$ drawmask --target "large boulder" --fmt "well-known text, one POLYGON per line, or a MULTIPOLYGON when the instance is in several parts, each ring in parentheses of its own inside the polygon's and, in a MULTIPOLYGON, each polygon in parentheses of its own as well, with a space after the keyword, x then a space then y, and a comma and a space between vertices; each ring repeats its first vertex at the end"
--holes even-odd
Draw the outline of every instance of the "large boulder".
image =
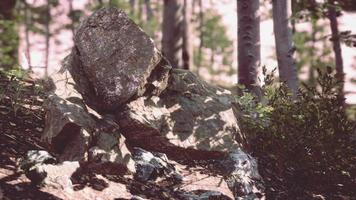
POLYGON ((77 89, 83 96, 86 103, 91 107, 100 112, 105 111, 110 111, 117 108, 131 99, 146 94, 153 94, 158 95, 161 91, 165 89, 169 70, 171 68, 154 45, 153 40, 146 34, 122 11, 115 8, 101 8, 79 25, 74 41, 75 45, 70 56, 68 56, 65 62, 66 67, 70 72, 76 83, 77 89))
POLYGON ((192 157, 192 159, 203 159, 215 157, 219 158, 226 152, 234 150, 243 144, 244 140, 239 128, 231 106, 233 99, 229 91, 216 87, 210 85, 196 77, 193 73, 185 70, 179 70, 175 69, 171 71, 167 88, 160 96, 142 97, 130 102, 122 109, 115 113, 122 132, 132 144, 149 150, 165 152, 170 157, 192 157))

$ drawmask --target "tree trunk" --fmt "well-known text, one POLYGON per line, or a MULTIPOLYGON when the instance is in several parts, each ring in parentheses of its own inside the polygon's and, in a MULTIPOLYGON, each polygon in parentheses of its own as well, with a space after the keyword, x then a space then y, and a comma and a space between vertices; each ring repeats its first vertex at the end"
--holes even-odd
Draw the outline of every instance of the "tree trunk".
POLYGON ((189 6, 187 0, 184 0, 183 13, 184 17, 183 24, 183 44, 182 48, 183 68, 186 69, 190 69, 192 65, 191 57, 192 53, 192 50, 190 40, 190 33, 191 35, 190 26, 190 19, 191 19, 189 6))
POLYGON ((198 77, 199 75, 199 71, 202 65, 203 57, 203 56, 202 52, 204 43, 203 42, 203 37, 204 37, 202 29, 203 29, 204 19, 204 12, 202 2, 202 0, 199 0, 199 27, 200 33, 199 37, 200 41, 198 51, 198 58, 197 73, 198 77))
MULTIPOLYGON (((76 23, 72 20, 71 24, 71 28, 70 28, 72 33, 73 41, 74 41, 75 32, 74 23, 76 23)), ((69 11, 72 16, 73 13, 73 0, 69 0, 69 11)))
POLYGON ((260 25, 259 4, 259 0, 237 0, 238 16, 238 82, 243 85, 248 89, 252 89, 253 85, 257 83, 257 70, 260 65, 260 25))
POLYGON ((130 15, 132 18, 135 14, 135 7, 136 1, 135 0, 131 0, 129 1, 130 7, 130 15))
POLYGON ((45 76, 48 76, 49 55, 50 43, 50 22, 51 18, 50 9, 50 0, 47 0, 46 10, 46 16, 45 33, 45 39, 46 43, 45 50, 45 66, 44 64, 45 72, 45 76))
POLYGON ((151 21, 153 17, 153 11, 152 9, 150 0, 145 0, 146 13, 147 17, 147 21, 151 21))
POLYGON ((328 0, 329 5, 328 10, 329 8, 328 18, 329 18, 332 35, 333 48, 335 56, 336 74, 337 79, 340 81, 341 87, 340 93, 339 96, 343 101, 344 99, 344 92, 343 94, 344 86, 344 76, 343 65, 342 52, 340 42, 339 34, 337 17, 337 13, 335 7, 335 1, 333 0, 328 0))
POLYGON ((294 99, 298 92, 298 87, 297 68, 293 56, 294 51, 292 35, 289 21, 290 17, 291 10, 290 6, 290 0, 283 1, 279 0, 273 0, 273 15, 274 29, 276 49, 278 65, 279 72, 279 76, 281 81, 286 83, 289 88, 292 92, 294 99))
POLYGON ((144 9, 142 3, 142 1, 140 0, 138 2, 138 21, 140 26, 144 26, 143 25, 145 19, 144 18, 144 9))
POLYGON ((182 0, 164 0, 163 24, 162 31, 162 50, 163 54, 169 61, 174 68, 182 68, 182 41, 183 25, 182 6, 183 8, 182 0))
POLYGON ((25 10, 25 33, 26 51, 26 57, 28 66, 30 71, 32 70, 31 56, 30 54, 31 50, 31 45, 29 36, 30 32, 30 27, 32 23, 31 18, 32 20, 31 12, 29 8, 29 7, 28 3, 24 0, 25 10))
POLYGON ((98 0, 98 1, 100 8, 103 7, 103 1, 102 0, 98 0))
POLYGON ((315 45, 317 41, 317 37, 316 39, 317 33, 317 19, 313 19, 311 20, 312 26, 312 31, 311 35, 312 45, 311 47, 312 51, 310 52, 312 57, 311 64, 310 62, 309 77, 309 82, 310 86, 315 87, 316 85, 315 74, 315 70, 317 63, 315 62, 316 56, 316 54, 314 52, 316 48, 315 45))

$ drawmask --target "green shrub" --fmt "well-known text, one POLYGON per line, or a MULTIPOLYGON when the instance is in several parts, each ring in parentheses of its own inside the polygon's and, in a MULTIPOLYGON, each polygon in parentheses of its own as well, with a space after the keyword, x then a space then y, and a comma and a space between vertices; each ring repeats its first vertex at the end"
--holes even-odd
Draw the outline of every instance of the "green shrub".
POLYGON ((334 77, 330 69, 325 72, 318 70, 319 74, 316 87, 308 87, 305 83, 301 89, 297 99, 293 99, 285 84, 275 83, 272 75, 266 75, 265 84, 261 89, 262 97, 258 98, 245 91, 242 96, 237 98, 238 104, 243 113, 240 117, 241 128, 249 137, 249 146, 254 156, 259 159, 261 171, 264 176, 271 176, 266 181, 271 199, 275 199, 279 189, 289 191, 285 196, 290 198, 291 193, 309 190, 315 190, 336 195, 335 190, 339 191, 343 190, 352 192, 356 186, 351 177, 355 177, 356 142, 351 139, 356 126, 346 117, 344 106, 344 100, 339 98, 340 85, 334 77), (274 185, 277 181, 281 184, 274 185))

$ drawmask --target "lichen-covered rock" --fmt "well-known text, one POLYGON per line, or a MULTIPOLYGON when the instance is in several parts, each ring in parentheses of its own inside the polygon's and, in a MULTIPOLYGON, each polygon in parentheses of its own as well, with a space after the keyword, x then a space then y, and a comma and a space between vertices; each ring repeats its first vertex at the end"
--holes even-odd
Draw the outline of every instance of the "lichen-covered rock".
POLYGON ((82 105, 63 99, 52 93, 45 101, 44 106, 46 112, 45 123, 45 128, 41 138, 48 142, 56 153, 60 154, 59 161, 76 161, 85 160, 87 156, 86 154, 92 133, 95 129, 95 120, 93 119, 82 105))
POLYGON ((144 97, 139 98, 127 104, 124 109, 117 112, 117 119, 123 133, 131 144, 153 151, 160 151, 165 153, 169 156, 183 156, 199 158, 208 158, 212 154, 217 157, 222 156, 218 152, 226 152, 231 151, 241 146, 244 140, 239 128, 231 106, 232 99, 231 95, 228 91, 210 85, 199 79, 189 71, 172 69, 170 74, 169 83, 167 89, 160 96, 144 97))
POLYGON ((75 46, 72 51, 71 55, 67 57, 65 64, 76 83, 77 90, 82 94, 85 101, 88 105, 98 111, 111 111, 133 98, 144 95, 145 93, 158 95, 161 91, 165 89, 169 70, 171 68, 154 45, 153 40, 146 34, 122 11, 115 8, 102 8, 96 12, 83 22, 79 26, 74 39, 75 46))
POLYGON ((135 179, 144 182, 150 180, 155 180, 159 177, 169 179, 173 182, 179 183, 184 179, 176 170, 173 164, 169 162, 169 161, 166 155, 162 153, 152 153, 140 148, 134 148, 133 155, 136 162, 136 170, 135 179))
POLYGON ((57 162, 55 157, 54 157, 46 151, 44 150, 31 150, 27 152, 26 156, 19 161, 19 165, 22 170, 27 171, 32 167, 39 164, 53 164, 57 162))
POLYGON ((195 191, 185 192, 181 194, 179 194, 179 198, 182 200, 214 200, 212 199, 221 200, 232 200, 231 198, 217 191, 212 191, 205 190, 201 191, 195 191))
POLYGON ((134 172, 136 171, 135 167, 135 163, 132 158, 131 152, 128 149, 125 143, 125 137, 118 133, 113 133, 111 134, 103 132, 97 135, 96 142, 96 146, 89 148, 89 160, 95 162, 99 162, 104 163, 108 162, 121 164, 127 167, 130 172, 134 172))
POLYGON ((71 177, 74 172, 80 167, 79 162, 68 162, 68 161, 61 163, 57 164, 55 158, 46 151, 42 150, 31 150, 27 152, 25 157, 21 160, 19 164, 21 169, 24 170, 26 176, 30 179, 33 184, 42 186, 71 191, 72 187, 71 177))
POLYGON ((241 200, 254 200, 265 199, 263 180, 258 171, 257 161, 252 157, 240 149, 236 149, 228 154, 220 163, 220 169, 225 178, 226 181, 235 198, 241 200))
POLYGON ((111 162, 116 164, 120 164, 127 168, 131 172, 135 172, 134 162, 125 142, 125 138, 120 134, 118 124, 112 120, 109 115, 105 115, 98 119, 90 114, 83 105, 72 100, 72 102, 61 98, 54 94, 50 94, 44 105, 46 112, 46 119, 44 132, 42 138, 50 143, 52 150, 59 154, 58 158, 59 162, 70 161, 78 161, 111 162), (88 159, 88 153, 89 152, 91 157, 88 159))

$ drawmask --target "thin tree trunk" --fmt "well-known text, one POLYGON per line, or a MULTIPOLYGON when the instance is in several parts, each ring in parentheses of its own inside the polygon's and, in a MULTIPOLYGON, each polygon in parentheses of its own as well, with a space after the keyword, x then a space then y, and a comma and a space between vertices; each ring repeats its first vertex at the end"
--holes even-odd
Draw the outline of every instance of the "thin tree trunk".
POLYGON ((150 0, 145 0, 145 4, 146 10, 147 21, 151 21, 153 17, 153 11, 152 9, 150 0))
POLYGON ((192 51, 190 40, 190 33, 191 35, 190 28, 190 9, 188 8, 188 4, 187 0, 184 0, 183 13, 184 17, 183 24, 183 44, 182 48, 183 68, 185 69, 189 69, 192 67, 192 63, 191 59, 192 51))
POLYGON ((311 57, 313 58, 310 65, 309 74, 309 84, 313 87, 314 87, 316 83, 315 76, 315 70, 316 64, 315 60, 316 56, 314 52, 315 50, 315 45, 317 41, 316 42, 317 28, 317 19, 312 19, 312 32, 311 36, 312 42, 311 50, 312 48, 311 55, 312 53, 311 57))
POLYGON ((329 9, 328 17, 330 22, 330 26, 332 34, 333 49, 334 51, 335 58, 336 72, 336 76, 340 82, 341 84, 341 90, 339 96, 342 99, 344 99, 344 92, 343 94, 344 86, 344 74, 343 65, 342 52, 340 42, 339 34, 337 17, 337 13, 335 7, 335 1, 333 0, 328 0, 329 5, 328 9, 329 9))
POLYGON ((46 16, 45 33, 46 46, 45 53, 45 76, 48 76, 49 59, 50 41, 50 16, 51 18, 50 9, 50 1, 48 0, 47 1, 46 10, 47 8, 46 16))
POLYGON ((131 0, 129 1, 130 7, 130 13, 131 17, 135 15, 135 8, 136 0, 131 0))
POLYGON ((140 0, 138 0, 138 16, 139 24, 140 26, 144 25, 142 24, 144 20, 144 9, 142 3, 142 1, 140 0))
POLYGON ((192 0, 191 3, 192 4, 191 7, 191 16, 194 16, 195 15, 195 11, 197 0, 192 0))
POLYGON ((200 33, 199 37, 200 41, 198 51, 198 58, 197 72, 197 76, 199 76, 199 71, 202 65, 203 57, 203 52, 202 52, 204 44, 203 37, 204 37, 202 29, 203 29, 204 19, 204 12, 203 7, 202 0, 199 0, 199 27, 200 33))
MULTIPOLYGON (((73 13, 73 0, 69 0, 69 11, 72 16, 73 13)), ((75 30, 74 25, 74 21, 72 19, 71 29, 73 40, 74 42, 75 30)))
POLYGON ((182 28, 183 23, 182 8, 183 5, 182 0, 164 0, 163 24, 162 31, 162 50, 163 54, 169 61, 174 68, 182 68, 182 38, 183 26, 182 28))
POLYGON ((103 7, 103 1, 102 0, 98 0, 100 8, 101 7, 103 7))
POLYGON ((248 89, 252 89, 257 82, 257 72, 260 65, 260 25, 259 4, 259 0, 237 0, 238 16, 238 83, 244 85, 248 89))
POLYGON ((296 20, 294 19, 295 15, 297 12, 296 5, 297 7, 297 1, 295 0, 291 0, 292 17, 294 18, 291 19, 292 31, 293 36, 296 32, 296 20))
POLYGON ((289 88, 293 94, 293 96, 295 99, 298 92, 298 87, 297 68, 293 56, 294 51, 292 35, 289 21, 290 17, 291 8, 290 7, 290 0, 283 1, 279 0, 273 0, 273 15, 274 29, 276 49, 278 65, 279 72, 279 76, 281 81, 286 83, 289 88))
POLYGON ((25 10, 25 33, 26 51, 26 57, 28 64, 30 72, 32 69, 31 56, 30 54, 31 50, 31 45, 29 37, 30 31, 30 27, 32 23, 31 20, 31 11, 30 11, 28 3, 24 0, 25 10))

